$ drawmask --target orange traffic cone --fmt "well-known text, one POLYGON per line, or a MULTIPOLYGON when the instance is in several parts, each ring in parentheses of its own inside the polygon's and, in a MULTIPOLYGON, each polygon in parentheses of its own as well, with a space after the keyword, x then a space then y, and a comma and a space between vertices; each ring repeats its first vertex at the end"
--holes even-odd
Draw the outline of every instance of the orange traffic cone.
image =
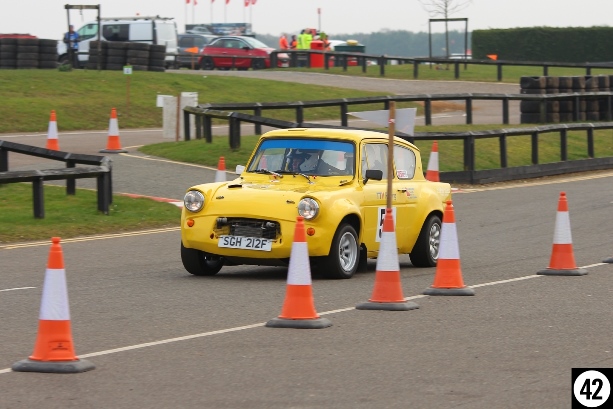
POLYGON ((302 216, 297 216, 297 220, 294 235, 287 278, 287 286, 285 299, 281 314, 278 317, 271 320, 266 323, 266 327, 283 328, 318 329, 329 327, 333 324, 327 318, 320 318, 315 309, 312 288, 311 275, 304 223, 302 216))
POLYGON ((433 285, 424 291, 423 294, 428 295, 462 295, 471 296, 476 294, 473 289, 464 285, 461 269, 456 225, 455 221, 454 208, 451 200, 448 200, 444 211, 438 260, 433 285))
POLYGON ((586 275, 588 270, 577 268, 573 251, 570 222, 567 198, 565 192, 560 192, 555 224, 553 246, 549 266, 548 268, 537 272, 537 274, 544 275, 560 275, 569 276, 586 275))
POLYGON ((39 318, 39 326, 38 333, 33 354, 27 359, 15 363, 12 367, 12 371, 29 372, 60 373, 74 373, 87 371, 96 368, 90 362, 78 359, 75 355, 71 332, 70 317, 63 255, 59 237, 53 237, 45 275, 39 318))
POLYGON ((109 130, 106 149, 101 150, 98 152, 107 153, 116 153, 129 152, 126 150, 121 148, 119 133, 117 115, 116 109, 112 107, 111 115, 109 123, 109 130))
POLYGON ((438 145, 437 141, 434 141, 432 147, 428 163, 427 170, 425 178, 430 181, 436 182, 440 182, 439 173, 438 145))
POLYGON ((55 110, 51 110, 50 119, 48 127, 48 133, 47 138, 46 149, 55 150, 59 150, 58 135, 58 131, 56 119, 56 115, 55 110))
POLYGON ((400 277, 399 265, 392 209, 388 208, 385 214, 378 257, 377 260, 375 282, 372 295, 368 302, 357 304, 356 309, 363 310, 374 310, 405 311, 420 308, 416 303, 405 301, 403 295, 400 277))
POLYGON ((222 157, 220 157, 218 162, 218 166, 215 178, 215 182, 225 182, 226 180, 226 172, 225 159, 222 155, 222 157))

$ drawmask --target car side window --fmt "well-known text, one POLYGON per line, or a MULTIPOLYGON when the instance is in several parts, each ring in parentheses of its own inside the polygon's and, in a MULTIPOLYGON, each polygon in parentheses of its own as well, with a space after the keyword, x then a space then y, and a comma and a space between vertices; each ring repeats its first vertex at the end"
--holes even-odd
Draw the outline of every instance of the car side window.
POLYGON ((108 41, 129 41, 129 24, 109 24, 104 26, 102 32, 104 38, 108 41))
POLYGON ((381 170, 383 173, 383 180, 387 179, 387 145, 383 144, 364 144, 362 151, 362 160, 361 165, 362 171, 362 175, 365 175, 366 170, 374 169, 375 170, 381 170))
POLYGON ((197 46, 195 47, 202 48, 207 43, 206 39, 201 37, 197 37, 193 38, 194 41, 192 46, 197 46))
POLYGON ((189 48, 193 46, 193 38, 191 37, 184 37, 180 39, 179 43, 179 47, 185 48, 189 48))
POLYGON ((416 164, 416 157, 414 152, 408 148, 403 147, 398 145, 394 145, 394 161, 396 172, 396 178, 404 180, 411 179, 414 177, 416 164))

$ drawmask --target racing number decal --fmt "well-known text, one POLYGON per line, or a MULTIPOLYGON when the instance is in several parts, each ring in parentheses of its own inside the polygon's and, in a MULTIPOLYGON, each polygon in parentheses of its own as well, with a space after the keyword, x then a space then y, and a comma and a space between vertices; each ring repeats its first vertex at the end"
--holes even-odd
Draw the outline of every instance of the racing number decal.
MULTIPOLYGON (((380 242, 381 240, 382 233, 384 220, 386 211, 386 207, 379 207, 378 210, 378 224, 376 236, 376 242, 380 242)), ((394 222, 394 229, 396 225, 396 223, 395 225, 396 217, 396 207, 392 207, 392 214, 394 222)))

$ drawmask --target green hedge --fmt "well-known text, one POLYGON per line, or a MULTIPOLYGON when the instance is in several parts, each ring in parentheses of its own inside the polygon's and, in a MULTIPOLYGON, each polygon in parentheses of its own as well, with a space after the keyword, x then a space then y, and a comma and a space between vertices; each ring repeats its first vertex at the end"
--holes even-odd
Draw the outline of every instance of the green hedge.
POLYGON ((472 35, 472 54, 474 59, 487 59, 487 55, 496 54, 499 60, 522 61, 573 62, 579 63, 592 62, 606 62, 613 61, 613 27, 565 28, 541 27, 534 27, 530 28, 499 29, 491 30, 473 30, 472 35))

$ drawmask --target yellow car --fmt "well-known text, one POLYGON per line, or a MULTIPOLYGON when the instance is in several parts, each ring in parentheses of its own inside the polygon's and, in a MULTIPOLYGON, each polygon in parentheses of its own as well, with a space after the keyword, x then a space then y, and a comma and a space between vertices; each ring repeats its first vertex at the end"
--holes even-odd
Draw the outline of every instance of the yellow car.
MULTIPOLYGON (((200 276, 217 274, 224 265, 288 265, 297 216, 304 218, 309 255, 312 267, 329 278, 344 279, 351 278, 359 267, 365 267, 367 258, 377 258, 386 206, 388 170, 387 169, 389 135, 373 131, 308 128, 297 128, 272 131, 262 135, 246 167, 238 166, 236 172, 240 176, 232 181, 209 183, 189 187, 185 196, 181 219, 181 256, 183 265, 189 273, 200 276)), ((441 221, 446 200, 451 200, 451 189, 448 183, 432 182, 425 179, 419 150, 412 144, 395 136, 393 151, 392 203, 398 254, 409 254, 412 264, 417 267, 432 267, 436 265, 440 243, 441 221)))

